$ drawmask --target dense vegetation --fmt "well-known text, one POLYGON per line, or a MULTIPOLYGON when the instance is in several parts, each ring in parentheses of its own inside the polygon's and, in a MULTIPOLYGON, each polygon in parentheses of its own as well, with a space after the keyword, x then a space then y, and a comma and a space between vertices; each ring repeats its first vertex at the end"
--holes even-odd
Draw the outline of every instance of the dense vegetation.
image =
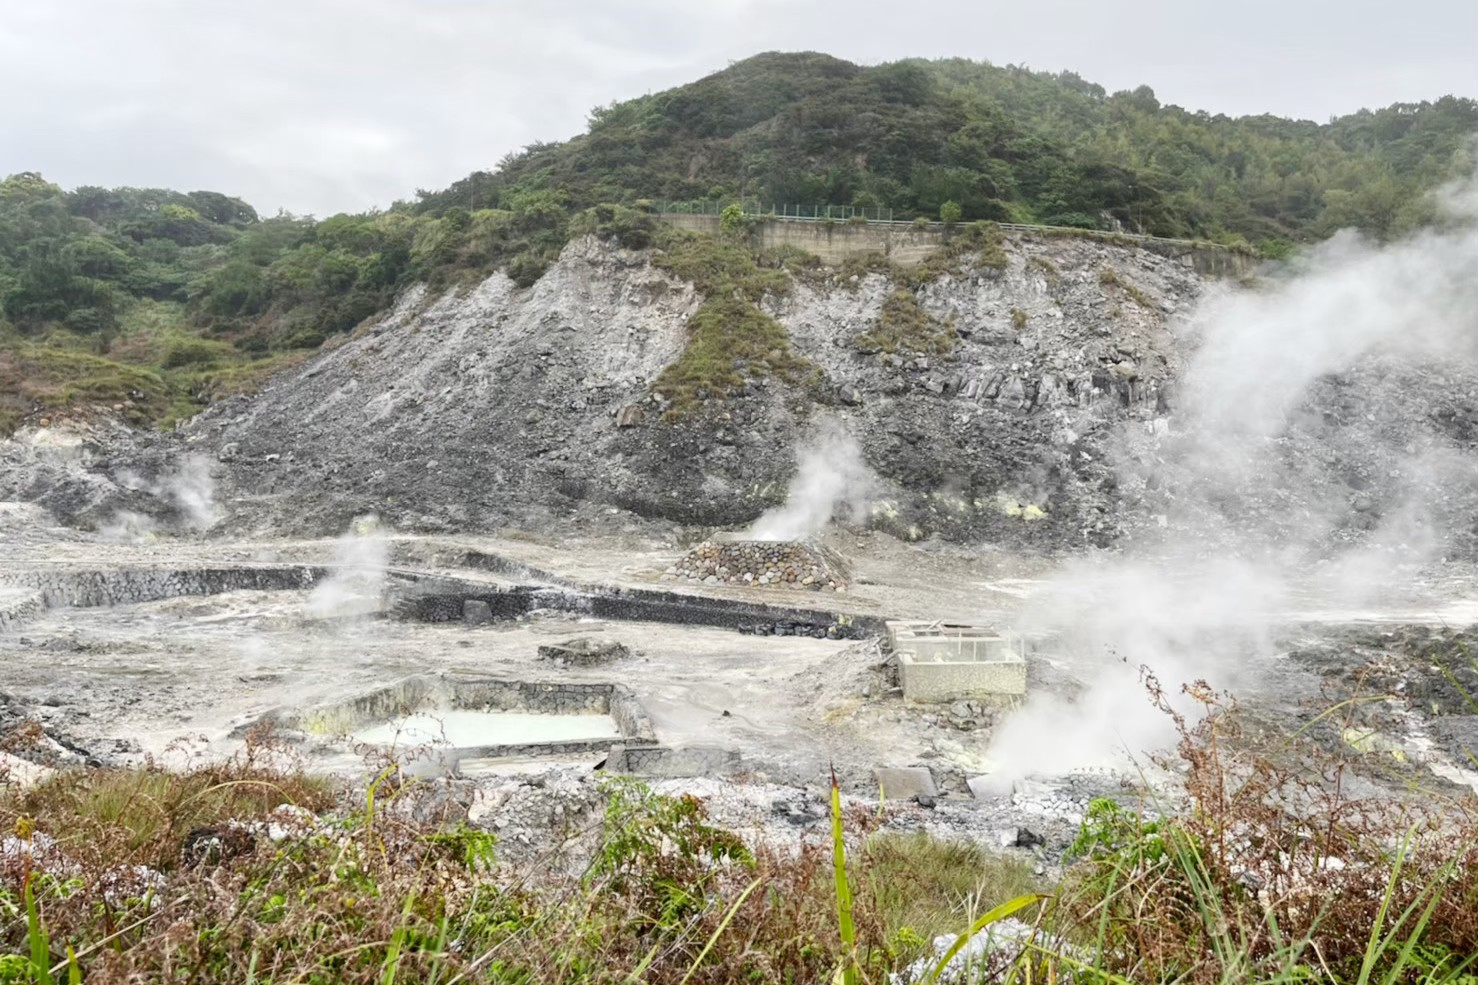
MULTIPOLYGON (((535 145, 442 190, 363 215, 262 218, 245 202, 218 193, 85 187, 67 192, 30 172, 0 182, 0 434, 31 412, 81 404, 111 404, 138 422, 175 419, 218 395, 250 386, 265 373, 382 310, 398 289, 417 280, 442 285, 502 268, 521 286, 535 282, 574 233, 610 224, 611 204, 639 210, 665 199, 855 205, 953 221, 1008 220, 1201 238, 1254 246, 1273 255, 1351 224, 1378 236, 1398 235, 1431 219, 1426 190, 1472 167, 1468 138, 1478 126, 1478 103, 1454 97, 1352 114, 1321 125, 1266 116, 1235 119, 1161 105, 1148 88, 1111 94, 1079 77, 956 60, 862 67, 817 53, 759 55, 689 85, 597 109, 587 133, 564 143, 535 145)), ((710 341, 735 324, 756 353, 774 352, 773 330, 735 301, 716 298, 697 329, 710 341)), ((621 221, 617 233, 629 247, 651 245, 651 226, 621 221)), ((711 373, 700 364, 673 370, 696 389, 711 373)))
POLYGON ((421 193, 420 209, 507 207, 542 192, 575 209, 602 201, 747 198, 767 203, 830 203, 894 208, 899 217, 937 216, 948 201, 959 204, 964 221, 987 219, 1105 228, 1117 225, 1158 235, 1261 242, 1319 238, 1350 224, 1384 236, 1410 228, 1428 217, 1421 192, 1471 167, 1468 142, 1478 125, 1478 103, 1454 97, 1351 114, 1323 125, 1264 116, 1237 119, 1162 105, 1148 87, 1112 94, 1072 73, 1046 73, 961 60, 900 62, 865 68, 820 53, 759 55, 692 84, 596 110, 588 133, 565 143, 538 145, 505 159, 495 173, 476 173, 440 193, 421 193))

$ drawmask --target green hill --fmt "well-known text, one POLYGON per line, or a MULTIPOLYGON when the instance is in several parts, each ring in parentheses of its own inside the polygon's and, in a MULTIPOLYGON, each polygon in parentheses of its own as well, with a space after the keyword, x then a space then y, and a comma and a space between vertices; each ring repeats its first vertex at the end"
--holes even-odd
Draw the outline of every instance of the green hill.
POLYGON ((689 85, 596 109, 586 133, 563 143, 534 145, 450 186, 378 212, 324 218, 260 217, 248 204, 218 193, 84 187, 67 192, 30 172, 0 182, 0 431, 47 407, 114 404, 139 422, 170 420, 221 394, 252 385, 262 374, 385 308, 399 288, 421 279, 439 285, 504 268, 519 284, 532 284, 577 231, 599 228, 645 246, 651 226, 608 208, 598 218, 587 210, 609 202, 641 210, 671 200, 851 205, 892 209, 898 218, 937 217, 947 202, 964 218, 1117 229, 1252 245, 1273 256, 1351 225, 1385 238, 1432 220, 1427 190, 1472 168, 1469 138, 1478 127, 1478 103, 1453 97, 1350 114, 1321 125, 1266 116, 1233 118, 1162 105, 1147 87, 1112 94, 1076 76, 958 60, 858 66, 824 54, 756 55, 689 85))

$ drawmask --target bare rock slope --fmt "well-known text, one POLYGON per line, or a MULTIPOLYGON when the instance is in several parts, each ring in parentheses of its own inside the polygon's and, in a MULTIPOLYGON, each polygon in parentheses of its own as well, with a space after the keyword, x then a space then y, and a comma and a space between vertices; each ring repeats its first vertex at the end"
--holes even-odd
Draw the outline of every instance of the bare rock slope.
POLYGON ((435 299, 413 291, 375 326, 276 380, 260 395, 215 407, 192 426, 192 440, 218 451, 238 503, 293 529, 331 530, 353 513, 371 509, 412 527, 478 529, 603 506, 682 523, 740 525, 778 501, 796 467, 795 448, 822 416, 856 436, 881 483, 872 520, 914 538, 934 533, 1060 544, 1109 535, 1107 467, 1091 449, 1106 427, 1154 418, 1178 359, 1171 318, 1200 295, 1206 284, 1184 265, 1153 253, 1074 239, 1012 244, 1007 268, 950 272, 916 290, 916 305, 952 340, 944 353, 885 352, 863 340, 898 287, 880 272, 837 281, 802 282, 765 303, 800 353, 820 369, 819 381, 803 386, 757 378, 727 400, 714 395, 690 414, 672 420, 652 382, 685 346, 687 320, 701 302, 691 286, 652 267, 646 255, 578 239, 535 287, 519 291, 502 275, 435 299))
POLYGON ((688 344, 688 320, 705 300, 693 286, 653 265, 651 255, 583 237, 533 287, 521 290, 501 274, 439 296, 414 288, 377 322, 274 379, 261 393, 217 404, 177 434, 134 443, 119 437, 59 456, 25 435, 0 449, 0 495, 40 502, 67 522, 102 523, 117 509, 146 509, 138 495, 188 452, 209 456, 230 527, 261 533, 329 534, 370 510, 402 529, 478 531, 509 525, 657 522, 741 526, 783 500, 801 448, 822 427, 853 437, 874 476, 864 521, 909 540, 937 536, 1035 551, 1101 546, 1191 525, 1234 539, 1239 525, 1276 537, 1282 524, 1323 544, 1422 535, 1415 527, 1442 530, 1448 556, 1478 552, 1478 374, 1464 363, 1432 364, 1387 348, 1311 385, 1301 408, 1245 468, 1225 470, 1211 489, 1194 456, 1207 454, 1203 437, 1187 442, 1177 404, 1178 382, 1197 345, 1191 311, 1212 294, 1241 288, 1202 277, 1184 259, 1088 238, 1008 238, 1003 266, 964 260, 923 281, 877 272, 797 275, 788 290, 761 302, 816 372, 790 381, 753 375, 733 394, 707 394, 680 415, 654 382, 688 344))

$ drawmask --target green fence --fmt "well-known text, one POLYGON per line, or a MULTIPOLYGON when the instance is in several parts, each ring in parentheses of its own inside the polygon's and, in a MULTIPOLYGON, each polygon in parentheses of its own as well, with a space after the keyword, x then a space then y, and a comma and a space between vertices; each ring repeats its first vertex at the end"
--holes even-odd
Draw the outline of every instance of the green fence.
POLYGON ((656 212, 667 214, 719 215, 731 205, 739 204, 745 214, 750 216, 821 220, 848 220, 857 219, 867 221, 894 222, 894 209, 836 205, 767 204, 753 200, 739 202, 729 201, 698 201, 658 203, 655 207, 656 212))

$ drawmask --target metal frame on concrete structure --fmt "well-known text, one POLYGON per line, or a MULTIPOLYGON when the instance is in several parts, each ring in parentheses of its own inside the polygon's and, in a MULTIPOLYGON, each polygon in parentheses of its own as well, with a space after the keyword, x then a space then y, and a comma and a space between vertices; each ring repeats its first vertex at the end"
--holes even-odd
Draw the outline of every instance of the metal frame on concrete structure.
POLYGON ((1024 695, 1026 688, 1026 667, 1023 642, 1020 636, 1008 630, 938 621, 888 621, 887 626, 890 645, 898 659, 905 700, 927 703, 969 699, 1012 699, 1024 695))

